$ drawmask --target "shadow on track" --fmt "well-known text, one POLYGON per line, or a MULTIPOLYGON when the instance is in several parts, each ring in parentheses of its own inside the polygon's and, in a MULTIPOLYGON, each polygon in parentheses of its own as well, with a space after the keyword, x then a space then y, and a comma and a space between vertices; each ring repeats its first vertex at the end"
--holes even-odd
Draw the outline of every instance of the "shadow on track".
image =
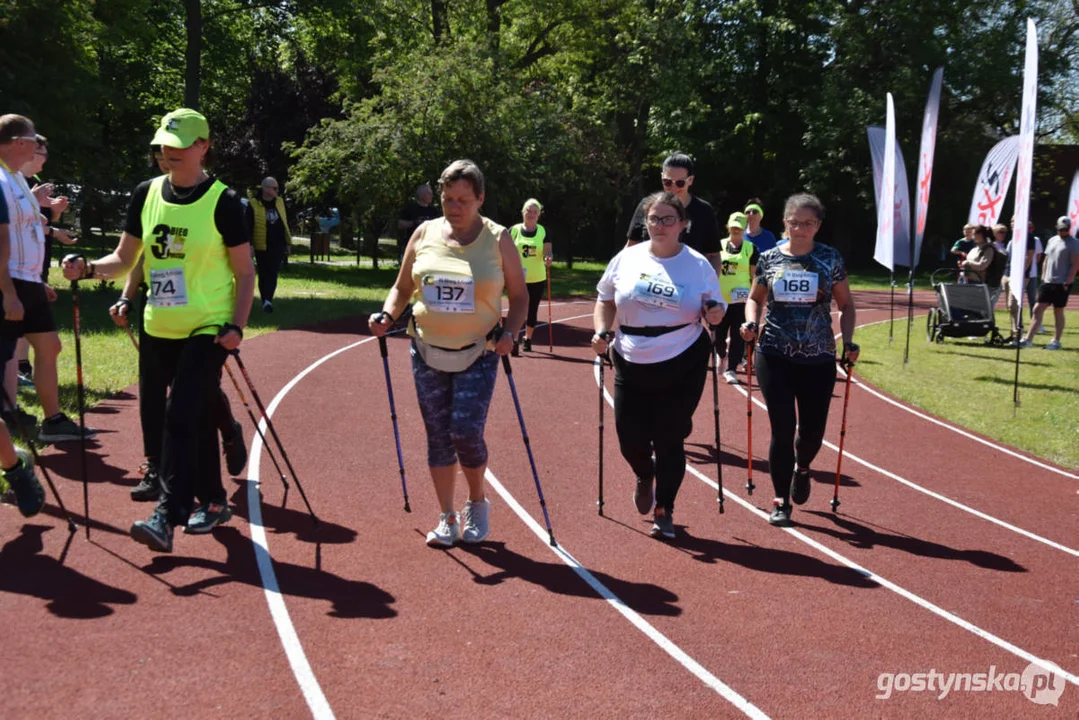
POLYGON ((55 616, 76 619, 93 619, 113 615, 114 609, 109 605, 127 605, 136 603, 137 595, 129 591, 109 585, 82 574, 44 553, 43 534, 55 528, 39 525, 23 525, 19 536, 7 542, 0 550, 0 593, 13 593, 37 597, 48 601, 45 608, 55 616))
MULTIPOLYGON (((488 542, 477 545, 459 545, 460 555, 471 556, 498 570, 486 575, 472 569, 454 549, 446 553, 470 573, 477 584, 494 585, 516 578, 539 586, 553 593, 592 599, 601 599, 577 574, 572 568, 560 562, 544 562, 535 560, 508 549, 503 542, 488 542)), ((598 571, 589 570, 594 577, 635 611, 644 615, 678 616, 683 611, 674 604, 678 599, 677 595, 657 585, 625 581, 598 571)))
MULTIPOLYGON (((395 596, 370 583, 347 579, 331 573, 289 563, 274 560, 273 565, 279 588, 268 588, 291 596, 330 601, 332 609, 326 614, 331 617, 348 619, 359 618, 384 619, 395 617, 397 613, 391 606, 395 601, 395 596)), ((217 527, 212 534, 213 538, 223 545, 226 551, 226 560, 222 562, 201 558, 163 555, 155 556, 146 569, 153 574, 164 574, 178 568, 202 568, 219 574, 174 589, 173 593, 180 596, 189 596, 208 588, 234 582, 244 583, 259 588, 263 587, 255 556, 266 552, 254 544, 235 527, 217 527)))
POLYGON ((1027 572, 1027 569, 1005 556, 983 550, 962 550, 894 531, 881 527, 882 532, 860 523, 850 516, 819 511, 805 511, 805 515, 811 515, 832 522, 836 527, 812 525, 802 522, 798 524, 801 529, 831 536, 857 549, 871 549, 875 547, 888 547, 919 556, 949 560, 964 561, 981 568, 1003 572, 1027 572))
MULTIPOLYGON (((301 504, 296 510, 267 503, 263 497, 262 502, 262 525, 275 534, 293 534, 298 541, 309 543, 336 544, 348 544, 354 542, 357 536, 356 531, 347 527, 329 522, 321 518, 317 530, 312 523, 310 516, 301 504)), ((249 510, 247 504, 246 479, 233 478, 238 488, 229 499, 235 515, 249 521, 249 510)), ((263 482, 275 482, 271 478, 263 482)))

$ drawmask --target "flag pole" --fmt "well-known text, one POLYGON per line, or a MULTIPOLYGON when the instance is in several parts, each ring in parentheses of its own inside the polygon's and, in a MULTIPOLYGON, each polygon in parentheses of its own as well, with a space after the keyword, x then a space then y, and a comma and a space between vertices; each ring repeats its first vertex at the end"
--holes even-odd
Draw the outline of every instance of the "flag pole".
POLYGON ((890 293, 890 310, 889 333, 889 343, 893 343, 894 311, 895 289, 895 275, 893 269, 890 274, 890 284, 891 288, 890 293))

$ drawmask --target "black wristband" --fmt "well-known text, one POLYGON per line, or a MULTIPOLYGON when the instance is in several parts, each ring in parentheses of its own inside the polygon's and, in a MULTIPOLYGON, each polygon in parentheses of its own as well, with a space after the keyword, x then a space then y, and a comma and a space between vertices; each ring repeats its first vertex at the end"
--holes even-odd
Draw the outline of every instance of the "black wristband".
POLYGON ((124 304, 130 307, 132 304, 132 300, 126 296, 122 296, 117 300, 116 304, 124 304))
POLYGON ((389 319, 391 325, 396 323, 395 318, 388 312, 382 309, 377 315, 377 321, 381 323, 386 319, 389 319))
POLYGON ((222 324, 217 337, 222 337, 230 331, 235 331, 240 337, 242 341, 243 337, 243 328, 235 324, 226 322, 222 324))
POLYGON ((860 352, 860 346, 855 343, 851 342, 844 342, 843 347, 843 354, 845 355, 851 352, 860 352))
POLYGON ((602 340, 607 341, 611 334, 610 330, 605 329, 596 333, 597 337, 602 340))
POLYGON ((755 321, 748 321, 743 323, 743 327, 752 330, 753 332, 757 332, 759 328, 758 327, 758 323, 755 321))

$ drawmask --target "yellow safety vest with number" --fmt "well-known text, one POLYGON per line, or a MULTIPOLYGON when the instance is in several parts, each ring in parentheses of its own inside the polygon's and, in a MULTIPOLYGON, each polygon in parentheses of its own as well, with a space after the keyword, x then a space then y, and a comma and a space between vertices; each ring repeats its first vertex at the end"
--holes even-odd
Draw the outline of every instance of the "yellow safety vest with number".
POLYGON ((235 283, 224 241, 215 224, 214 215, 219 198, 228 188, 216 179, 209 190, 197 201, 186 206, 165 202, 162 193, 166 175, 152 181, 142 212, 144 269, 149 291, 144 317, 146 330, 151 336, 169 339, 183 339, 193 334, 216 334, 218 325, 232 320, 235 303, 235 283))
POLYGON ((721 271, 719 277, 723 299, 728 304, 745 302, 752 287, 752 279, 750 275, 750 262, 755 249, 752 243, 744 239, 737 254, 730 252, 730 238, 723 240, 721 247, 721 271))
POLYGON ((534 237, 526 237, 522 232, 524 228, 523 223, 510 227, 510 235, 521 256, 522 266, 525 272, 525 283, 544 282, 547 277, 546 266, 543 259, 544 244, 546 232, 542 225, 537 225, 534 237))

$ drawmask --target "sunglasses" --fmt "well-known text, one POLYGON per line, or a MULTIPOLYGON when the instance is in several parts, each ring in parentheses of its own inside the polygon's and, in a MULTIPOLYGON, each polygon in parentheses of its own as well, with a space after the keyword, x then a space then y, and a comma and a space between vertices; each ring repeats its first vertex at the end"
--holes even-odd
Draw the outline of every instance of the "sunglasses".
POLYGON ((754 209, 747 209, 746 211, 745 209, 745 214, 750 215, 756 215, 761 213, 758 210, 754 209))
POLYGON ((664 177, 660 179, 663 187, 668 188, 672 186, 676 187, 680 189, 686 186, 687 182, 687 179, 681 179, 676 181, 669 178, 664 177))

